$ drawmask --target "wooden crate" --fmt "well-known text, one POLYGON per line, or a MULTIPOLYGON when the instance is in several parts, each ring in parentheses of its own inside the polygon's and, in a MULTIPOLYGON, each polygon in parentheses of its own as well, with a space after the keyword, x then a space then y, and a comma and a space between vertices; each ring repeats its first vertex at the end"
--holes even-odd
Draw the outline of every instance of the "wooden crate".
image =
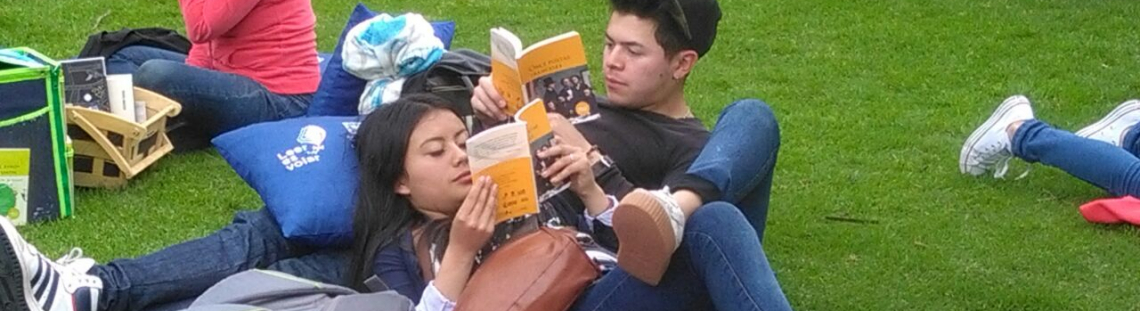
POLYGON ((118 188, 126 185, 128 180, 136 176, 159 159, 172 151, 173 147, 165 132, 167 119, 180 113, 182 105, 159 94, 137 87, 133 90, 135 101, 145 101, 147 108, 147 120, 141 124, 129 121, 110 113, 77 106, 67 105, 66 110, 69 136, 73 139, 75 185, 85 187, 118 188))

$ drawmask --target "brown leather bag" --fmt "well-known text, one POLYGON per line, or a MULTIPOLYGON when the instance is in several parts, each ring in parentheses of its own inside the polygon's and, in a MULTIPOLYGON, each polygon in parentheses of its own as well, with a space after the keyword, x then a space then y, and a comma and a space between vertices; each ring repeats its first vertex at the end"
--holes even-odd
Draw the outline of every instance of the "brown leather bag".
POLYGON ((542 228, 523 236, 519 237, 494 250, 473 274, 457 302, 456 311, 540 311, 566 311, 577 298, 598 276, 597 268, 578 243, 575 231, 564 229, 542 228))

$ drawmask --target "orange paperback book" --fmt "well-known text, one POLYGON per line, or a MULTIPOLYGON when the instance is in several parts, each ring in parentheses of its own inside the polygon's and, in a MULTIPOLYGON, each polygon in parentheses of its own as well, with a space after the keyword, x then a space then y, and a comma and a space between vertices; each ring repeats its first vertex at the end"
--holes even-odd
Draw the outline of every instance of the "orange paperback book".
POLYGON ((502 28, 493 28, 491 32, 492 79, 496 89, 507 102, 507 112, 513 114, 537 99, 541 99, 547 112, 559 113, 575 123, 590 121, 598 118, 596 97, 590 79, 583 43, 577 32, 568 32, 536 43, 524 49, 520 39, 512 33, 502 28))

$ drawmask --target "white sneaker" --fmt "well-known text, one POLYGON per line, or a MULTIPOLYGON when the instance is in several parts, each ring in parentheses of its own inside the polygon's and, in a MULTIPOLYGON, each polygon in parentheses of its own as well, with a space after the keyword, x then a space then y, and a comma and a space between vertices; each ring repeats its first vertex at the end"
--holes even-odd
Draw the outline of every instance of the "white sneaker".
POLYGON ((1030 101, 1022 95, 1017 95, 1008 98, 1002 102, 992 115, 978 128, 970 135, 961 149, 959 161, 961 173, 977 176, 993 169, 995 178, 1003 178, 1009 167, 1008 163, 1012 156, 1010 134, 1006 131, 1013 122, 1035 119, 1030 101))
POLYGON ((1118 147, 1122 145, 1123 139, 1130 129, 1140 121, 1140 100, 1129 100, 1119 105, 1104 117, 1096 122, 1076 132, 1076 135, 1087 138, 1106 142, 1118 147))
POLYGON ((683 212, 667 187, 660 190, 651 191, 637 189, 625 196, 614 210, 613 221, 613 228, 620 244, 618 250, 618 266, 631 275, 650 285, 657 285, 667 268, 673 253, 681 243, 685 220, 683 212))
POLYGON ((68 254, 56 260, 55 262, 75 271, 85 274, 91 270, 97 263, 94 259, 85 257, 83 256, 83 252, 81 248, 75 247, 74 246, 68 254))
POLYGON ((98 296, 102 289, 102 282, 98 277, 90 276, 52 261, 38 252, 36 248, 25 241, 8 220, 0 217, 0 268, 0 309, 7 311, 95 311, 98 306, 98 296))

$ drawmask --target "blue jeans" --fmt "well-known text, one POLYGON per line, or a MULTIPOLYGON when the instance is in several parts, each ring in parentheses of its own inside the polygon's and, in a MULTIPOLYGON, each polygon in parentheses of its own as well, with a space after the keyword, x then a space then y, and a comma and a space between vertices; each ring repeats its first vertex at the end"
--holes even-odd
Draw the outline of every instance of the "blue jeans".
POLYGON ((689 169, 688 174, 700 177, 715 184, 722 194, 722 198, 702 198, 705 202, 724 201, 740 207, 740 208, 762 242, 768 211, 773 174, 780 145, 780 133, 778 123, 770 107, 762 101, 754 99, 736 101, 722 111, 706 145, 689 169))
POLYGON ((184 63, 188 55, 168 50, 146 46, 136 45, 124 47, 106 59, 106 69, 108 74, 135 74, 144 63, 151 60, 166 60, 176 62, 184 63))
POLYGON ((650 286, 634 278, 619 268, 606 274, 580 296, 572 310, 719 310, 723 311, 744 310, 792 310, 777 281, 754 230, 737 207, 726 202, 713 202, 700 207, 687 220, 680 248, 675 253, 665 274, 658 286, 650 286))
POLYGON ((1084 138, 1068 132, 1056 129, 1041 121, 1031 120, 1024 123, 1016 132, 1011 140, 1011 148, 1014 155, 1028 162, 1039 162, 1059 168, 1073 176, 1106 190, 1114 195, 1128 195, 1140 197, 1140 143, 1138 127, 1133 127, 1123 140, 1122 148, 1100 141, 1084 138))
POLYGON ((136 86, 150 90, 168 97, 182 105, 183 111, 169 122, 171 140, 180 151, 208 147, 210 139, 226 132, 252 124, 295 117, 303 115, 311 100, 312 94, 275 94, 256 81, 244 76, 196 67, 185 63, 186 55, 147 46, 130 46, 120 50, 107 59, 108 74, 130 73, 134 75, 133 79, 136 86))
POLYGON ((205 237, 184 242, 138 258, 113 260, 105 265, 97 265, 87 273, 102 278, 104 288, 99 300, 99 310, 110 311, 168 309, 172 305, 182 308, 211 286, 231 275, 251 269, 269 269, 331 284, 342 284, 348 257, 341 250, 326 250, 316 251, 288 242, 282 235, 278 225, 266 209, 254 211, 244 211, 237 214, 231 224, 205 237))

